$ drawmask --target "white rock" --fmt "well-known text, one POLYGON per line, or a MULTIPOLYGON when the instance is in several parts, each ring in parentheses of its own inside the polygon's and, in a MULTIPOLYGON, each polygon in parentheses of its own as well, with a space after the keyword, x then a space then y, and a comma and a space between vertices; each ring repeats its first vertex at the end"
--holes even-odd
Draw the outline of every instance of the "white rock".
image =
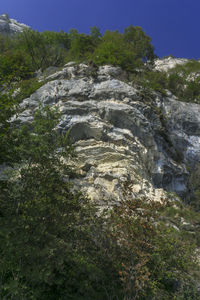
POLYGON ((73 166, 80 170, 81 178, 75 180, 75 184, 94 201, 104 206, 118 203, 129 198, 146 197, 158 201, 169 196, 166 192, 177 192, 180 196, 187 197, 188 172, 185 163, 193 166, 200 158, 200 105, 179 102, 170 93, 165 99, 155 93, 155 99, 152 99, 152 103, 146 102, 139 97, 139 92, 129 84, 122 81, 118 78, 119 68, 108 66, 100 67, 92 78, 90 66, 83 64, 77 65, 73 64, 66 65, 63 69, 48 77, 51 81, 44 85, 28 98, 23 101, 21 105, 22 113, 14 120, 23 123, 29 123, 33 113, 40 102, 44 105, 57 106, 63 115, 57 127, 60 132, 70 130, 69 134, 74 144, 78 159, 70 162, 73 166), (160 119, 160 112, 167 118, 164 124, 160 119), (179 159, 180 152, 184 160, 179 159), (159 114, 155 112, 159 109, 159 114))
POLYGON ((22 23, 18 23, 15 19, 9 19, 8 15, 6 14, 4 14, 0 16, 0 33, 9 34, 21 33, 24 29, 26 29, 30 28, 30 27, 22 23))
POLYGON ((166 72, 171 69, 178 65, 182 65, 188 62, 189 60, 187 59, 179 58, 167 57, 169 58, 157 59, 154 61, 154 66, 155 64, 154 69, 157 71, 162 71, 166 72))

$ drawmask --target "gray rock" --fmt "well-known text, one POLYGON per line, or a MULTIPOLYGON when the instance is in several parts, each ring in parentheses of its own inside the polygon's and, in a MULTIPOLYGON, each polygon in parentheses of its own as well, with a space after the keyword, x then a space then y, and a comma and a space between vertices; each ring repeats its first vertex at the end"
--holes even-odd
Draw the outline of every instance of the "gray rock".
POLYGON ((178 152, 182 154, 185 160, 185 162, 191 166, 193 166, 198 162, 200 162, 200 105, 191 103, 186 103, 174 100, 173 98, 164 98, 161 104, 161 106, 163 113, 166 117, 167 121, 167 126, 169 137, 173 145, 174 149, 178 150, 178 152))
POLYGON ((177 66, 178 65, 182 65, 188 62, 190 60, 181 58, 176 58, 169 56, 170 57, 160 59, 156 59, 154 62, 154 69, 157 71, 162 71, 166 72, 171 69, 177 66))
POLYGON ((17 21, 13 19, 9 19, 9 16, 6 14, 4 14, 0 16, 0 33, 10 35, 18 33, 20 33, 25 29, 31 28, 30 27, 22 23, 18 23, 17 21))
POLYGON ((45 84, 27 99, 22 102, 21 107, 23 111, 14 121, 30 123, 33 112, 40 104, 58 107, 63 116, 56 128, 61 132, 70 131, 70 135, 75 147, 77 158, 70 163, 79 170, 81 177, 75 180, 76 185, 93 200, 104 206, 117 203, 128 198, 143 197, 160 201, 161 198, 169 197, 166 192, 175 192, 182 197, 189 197, 188 180, 189 174, 186 166, 191 166, 200 160, 200 105, 182 103, 178 101, 170 93, 165 99, 155 93, 151 103, 146 99, 141 99, 139 91, 130 84, 119 79, 122 73, 119 67, 103 66, 96 70, 84 64, 67 63, 64 68, 46 77, 50 81, 45 84))

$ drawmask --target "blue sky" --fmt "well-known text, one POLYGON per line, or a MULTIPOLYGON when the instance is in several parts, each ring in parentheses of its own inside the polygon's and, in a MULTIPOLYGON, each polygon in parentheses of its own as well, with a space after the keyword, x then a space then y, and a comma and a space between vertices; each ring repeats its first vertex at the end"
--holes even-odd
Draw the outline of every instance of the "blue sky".
POLYGON ((98 26, 103 33, 105 29, 122 31, 131 24, 135 26, 141 26, 146 33, 151 36, 153 45, 155 46, 156 54, 162 57, 166 55, 172 54, 177 57, 196 58, 200 59, 200 0, 0 0, 0 14, 8 13, 10 17, 29 25, 34 29, 39 31, 48 30, 60 31, 61 29, 67 31, 71 28, 76 28, 81 32, 88 33, 91 26, 98 26))

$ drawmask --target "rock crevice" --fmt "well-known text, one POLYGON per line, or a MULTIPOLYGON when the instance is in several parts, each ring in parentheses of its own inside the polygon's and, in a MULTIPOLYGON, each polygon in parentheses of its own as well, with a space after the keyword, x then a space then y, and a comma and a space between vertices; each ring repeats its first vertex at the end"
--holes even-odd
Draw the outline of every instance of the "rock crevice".
POLYGON ((40 78, 49 81, 21 103, 21 114, 12 121, 26 123, 31 122, 34 111, 39 104, 57 107, 63 115, 57 128, 61 132, 70 130, 70 135, 75 146, 77 158, 73 163, 80 171, 81 177, 75 181, 82 191, 88 195, 91 199, 103 205, 115 203, 124 200, 129 192, 131 197, 146 196, 155 199, 166 196, 166 192, 175 192, 182 197, 189 197, 187 166, 194 166, 200 159, 200 106, 196 104, 188 104, 180 102, 173 96, 162 97, 158 94, 154 94, 151 103, 140 97, 140 93, 131 83, 123 81, 124 75, 119 67, 105 66, 94 69, 85 64, 68 63, 64 68, 45 78, 40 78))

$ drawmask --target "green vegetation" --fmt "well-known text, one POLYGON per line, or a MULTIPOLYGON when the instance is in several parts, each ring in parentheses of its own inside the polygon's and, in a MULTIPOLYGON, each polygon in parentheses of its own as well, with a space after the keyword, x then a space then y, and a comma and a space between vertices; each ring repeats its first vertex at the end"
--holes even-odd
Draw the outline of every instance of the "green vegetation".
POLYGON ((190 183, 191 186, 193 190, 194 195, 193 199, 192 204, 196 211, 200 211, 200 163, 197 163, 193 170, 191 170, 190 183))
POLYGON ((94 62, 98 65, 107 64, 118 65, 127 70, 134 70, 135 66, 141 65, 141 57, 137 59, 137 56, 133 48, 130 44, 126 42, 124 36, 120 33, 118 31, 114 32, 106 31, 101 43, 99 45, 95 50, 93 55, 92 58, 94 62))
POLYGON ((31 79, 22 80, 18 83, 17 83, 13 86, 15 87, 14 92, 14 94, 16 90, 15 100, 18 104, 19 103, 24 99, 27 98, 43 85, 44 85, 44 81, 38 82, 37 78, 29 78, 31 79))
POLYGON ((138 76, 132 75, 131 79, 132 79, 133 83, 139 83, 144 88, 148 88, 151 90, 159 92, 165 96, 166 94, 166 90, 168 90, 177 97, 177 100, 188 102, 200 103, 200 61, 191 60, 183 65, 179 65, 167 72, 154 71, 146 70, 141 74, 136 75, 138 76))
POLYGON ((13 132, 12 127, 9 121, 11 117, 16 111, 15 107, 16 103, 14 99, 10 96, 12 95, 2 94, 4 95, 0 95, 0 146, 0 164, 4 163, 8 163, 11 164, 13 159, 13 149, 12 144, 13 140, 12 136, 13 132))
POLYGON ((0 35, 0 84, 3 82, 11 83, 32 78, 35 72, 40 69, 44 70, 50 66, 61 66, 70 61, 91 63, 98 65, 110 64, 119 66, 127 72, 130 80, 146 89, 153 90, 166 95, 166 90, 170 91, 182 101, 200 103, 200 87, 199 89, 200 75, 197 73, 200 72, 200 62, 193 60, 183 65, 177 66, 169 72, 152 71, 151 67, 154 59, 156 58, 150 37, 146 35, 140 27, 129 26, 123 32, 106 30, 102 36, 98 27, 91 27, 89 34, 80 33, 75 29, 71 29, 69 33, 44 31, 42 33, 31 30, 27 30, 13 38, 0 35))
POLYGON ((1 299, 92 299, 163 299, 198 299, 195 282, 198 278, 198 270, 195 262, 194 249, 199 246, 200 239, 195 240, 192 234, 181 228, 181 218, 197 220, 200 216, 189 208, 180 207, 175 209, 172 202, 155 203, 145 199, 128 201, 110 211, 106 211, 98 218, 96 208, 81 194, 74 189, 70 183, 70 178, 76 176, 76 172, 69 168, 65 161, 73 158, 73 148, 66 134, 61 136, 54 129, 60 117, 58 111, 45 107, 35 112, 34 119, 31 127, 24 126, 17 129, 10 127, 11 137, 9 152, 13 157, 11 170, 6 172, 4 177, 0 179, 0 258, 0 295, 1 299), (176 214, 176 225, 180 231, 168 225, 176 214))
MULTIPOLYGON (((200 246, 200 238, 198 233, 199 207, 186 207, 170 201, 152 202, 148 199, 130 200, 99 215, 97 208, 72 185, 71 179, 77 176, 76 171, 70 168, 67 162, 73 159, 74 151, 67 134, 59 134, 55 129, 59 121, 60 115, 57 111, 48 107, 38 109, 34 114, 34 120, 30 126, 16 126, 8 120, 18 112, 18 104, 43 84, 33 74, 39 69, 44 70, 50 66, 60 66, 71 60, 78 62, 84 61, 98 65, 107 64, 119 65, 128 72, 129 77, 137 86, 142 86, 144 97, 154 90, 165 93, 165 89, 170 89, 174 94, 178 93, 177 86, 183 87, 188 74, 199 69, 195 63, 173 70, 169 76, 164 73, 151 71, 143 64, 148 60, 152 61, 155 56, 150 38, 138 27, 129 26, 123 33, 106 31, 103 37, 97 27, 91 27, 89 35, 79 33, 74 29, 67 33, 45 32, 41 33, 28 30, 13 39, 0 35, 0 163, 11 167, 0 178, 0 298, 12 300, 44 300, 48 299, 95 300, 178 300, 191 299, 198 300, 197 283, 199 279, 199 271, 195 255, 195 249, 200 246), (184 227, 183 220, 191 224, 192 230, 184 227), (179 72, 185 72, 183 77, 179 72), (12 93, 18 89, 18 93, 12 93)), ((186 89, 191 101, 198 98, 198 92, 191 82, 186 89)), ((199 180, 194 183, 198 198, 199 180)))
POLYGON ((119 65, 125 69, 133 71, 135 66, 141 66, 147 60, 151 60, 155 57, 151 43, 151 39, 144 33, 140 27, 129 26, 122 34, 117 31, 106 31, 103 37, 98 27, 91 27, 89 35, 81 33, 74 29, 71 29, 68 34, 61 31, 59 33, 47 31, 41 33, 30 30, 26 30, 14 38, 10 38, 5 36, 0 36, 0 63, 1 67, 0 74, 0 80, 4 79, 8 81, 30 78, 34 71, 40 69, 44 69, 50 66, 60 66, 71 60, 79 62, 84 61, 92 62, 99 64, 114 64, 119 65))
POLYGON ((171 87, 171 91, 178 97, 183 101, 190 102, 200 103, 200 62, 198 61, 192 60, 187 63, 181 66, 177 66, 170 72, 169 79, 169 90, 171 87), (175 85, 176 82, 176 87, 175 85))
POLYGON ((13 145, 17 159, 13 171, 7 174, 7 179, 1 179, 0 184, 1 195, 0 200, 1 207, 0 216, 0 252, 1 256, 0 265, 0 299, 80 299, 101 299, 98 293, 105 297, 102 285, 105 280, 105 288, 109 289, 115 287, 115 283, 109 288, 110 281, 107 277, 112 270, 112 264, 109 268, 109 258, 105 257, 105 266, 101 267, 98 246, 94 244, 93 228, 97 222, 93 218, 96 211, 80 193, 71 191, 71 186, 68 179, 73 173, 64 162, 63 158, 69 159, 74 153, 66 135, 58 135, 54 128, 58 121, 59 113, 46 108, 36 112, 32 128, 23 127, 13 133, 13 145))
MULTIPOLYGON (((118 241, 120 248, 118 255, 118 259, 121 263, 120 277, 124 288, 123 292, 126 296, 122 299, 198 299, 197 291, 195 289, 191 274, 195 274, 198 269, 195 265, 194 257, 190 257, 194 250, 195 245, 192 239, 188 240, 188 237, 183 230, 179 231, 169 224, 170 220, 167 213, 169 209, 173 207, 174 203, 166 202, 158 203, 152 202, 147 199, 129 201, 114 210, 111 220, 113 228, 112 234, 118 241), (163 220, 163 213, 168 217, 163 220)), ((180 216, 182 209, 176 212, 180 216)))

